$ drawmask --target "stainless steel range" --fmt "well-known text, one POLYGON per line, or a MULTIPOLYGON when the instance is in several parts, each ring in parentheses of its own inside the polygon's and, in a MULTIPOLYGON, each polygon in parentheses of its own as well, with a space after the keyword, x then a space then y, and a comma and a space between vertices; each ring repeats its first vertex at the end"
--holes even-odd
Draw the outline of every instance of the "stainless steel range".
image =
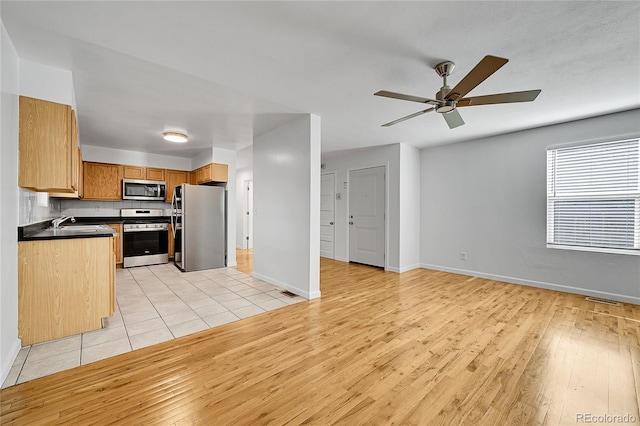
POLYGON ((129 267, 168 263, 168 226, 169 218, 164 217, 164 209, 121 209, 120 214, 123 221, 123 267, 129 267))

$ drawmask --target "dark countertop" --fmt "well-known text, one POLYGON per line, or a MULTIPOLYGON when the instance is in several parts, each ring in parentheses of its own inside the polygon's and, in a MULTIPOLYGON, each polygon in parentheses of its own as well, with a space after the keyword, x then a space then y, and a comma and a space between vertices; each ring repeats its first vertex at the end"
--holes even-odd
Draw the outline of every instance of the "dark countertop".
POLYGON ((94 217, 93 224, 89 224, 88 222, 80 221, 76 218, 76 224, 67 222, 63 223, 58 229, 51 228, 51 220, 47 220, 33 224, 18 227, 18 241, 26 241, 64 239, 86 238, 107 237, 111 237, 118 234, 103 223, 115 223, 111 220, 107 221, 96 221, 94 217))
MULTIPOLYGON (((76 221, 76 224, 80 223, 81 224, 119 224, 123 223, 123 219, 119 216, 111 217, 107 216, 105 217, 75 217, 76 221)), ((64 222, 67 223, 69 222, 64 222)))

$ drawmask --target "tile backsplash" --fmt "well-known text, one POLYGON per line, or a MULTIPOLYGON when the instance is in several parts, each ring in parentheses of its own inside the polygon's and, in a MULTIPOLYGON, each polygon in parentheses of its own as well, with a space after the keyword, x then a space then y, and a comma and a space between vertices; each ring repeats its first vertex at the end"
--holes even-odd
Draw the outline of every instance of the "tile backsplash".
POLYGON ((18 211, 18 225, 25 225, 56 217, 60 215, 60 200, 49 198, 48 193, 44 192, 36 192, 23 188, 18 187, 18 198, 19 202, 18 211))
POLYGON ((115 217, 120 216, 120 209, 125 208, 137 208, 164 209, 166 216, 170 215, 171 204, 159 201, 135 201, 131 200, 115 201, 96 201, 74 200, 61 200, 61 214, 66 215, 82 217, 115 217))

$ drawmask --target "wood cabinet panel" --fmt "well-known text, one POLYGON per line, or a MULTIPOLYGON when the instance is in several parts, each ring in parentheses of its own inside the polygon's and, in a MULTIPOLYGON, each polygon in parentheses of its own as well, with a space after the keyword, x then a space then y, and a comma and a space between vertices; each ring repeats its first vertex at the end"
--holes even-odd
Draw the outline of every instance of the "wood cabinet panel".
POLYGON ((217 182, 228 182, 228 165, 224 164, 213 163, 211 166, 211 177, 212 181, 217 182))
POLYGON ((72 123, 72 111, 70 106, 27 97, 20 96, 19 101, 19 173, 18 182, 19 186, 37 191, 50 192, 74 192, 72 171, 73 149, 77 144, 72 146, 72 136, 75 131, 75 119, 72 123))
POLYGON ((123 165, 123 177, 126 179, 154 180, 159 181, 165 181, 165 169, 148 167, 127 165, 123 165))
POLYGON ((173 228, 172 224, 169 224, 168 241, 168 256, 170 259, 174 258, 175 251, 175 247, 174 243, 175 243, 173 232, 173 228))
POLYGON ((18 269, 18 332, 24 346, 59 338, 102 328, 102 318, 112 315, 113 239, 108 237, 102 238, 85 238, 19 242, 18 247, 19 264, 18 269))
POLYGON ((79 176, 78 198, 84 198, 84 166, 82 153, 80 148, 79 146, 77 150, 78 152, 78 158, 79 164, 78 162, 79 176))
POLYGON ((114 236, 114 245, 115 261, 116 265, 122 265, 123 261, 123 248, 122 244, 123 238, 123 224, 119 223, 114 224, 108 224, 114 231, 118 233, 118 235, 114 236))
POLYGON ((146 179, 149 180, 165 181, 165 169, 153 168, 146 168, 146 179))
POLYGON ((55 198, 72 198, 76 199, 83 198, 84 191, 83 182, 83 169, 82 156, 80 148, 76 146, 72 159, 73 166, 76 183, 74 187, 75 188, 74 192, 67 193, 65 192, 50 192, 48 196, 55 198))
POLYGON ((213 182, 228 182, 228 165, 215 163, 210 163, 193 171, 192 174, 191 184, 203 184, 213 182))
POLYGON ((175 187, 184 183, 190 183, 190 173, 186 171, 173 170, 167 169, 165 174, 166 182, 166 194, 165 201, 170 202, 172 198, 173 191, 175 187))
POLYGON ((122 188, 123 166, 115 164, 84 162, 84 199, 107 200, 122 200, 122 188))
POLYGON ((135 179, 146 180, 146 171, 145 167, 125 165, 123 167, 123 177, 126 179, 135 179))

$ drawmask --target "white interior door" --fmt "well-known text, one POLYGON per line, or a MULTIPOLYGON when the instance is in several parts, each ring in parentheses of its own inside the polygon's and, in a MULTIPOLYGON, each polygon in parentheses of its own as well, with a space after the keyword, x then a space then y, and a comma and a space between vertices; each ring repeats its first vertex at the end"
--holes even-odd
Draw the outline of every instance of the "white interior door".
POLYGON ((245 218, 243 228, 243 249, 253 249, 253 183, 250 179, 246 181, 244 181, 245 197, 245 218))
POLYGON ((328 173, 321 176, 320 231, 320 256, 332 259, 335 259, 335 225, 335 173, 328 173))
POLYGON ((380 267, 385 267, 385 166, 350 171, 349 178, 349 261, 380 267))

